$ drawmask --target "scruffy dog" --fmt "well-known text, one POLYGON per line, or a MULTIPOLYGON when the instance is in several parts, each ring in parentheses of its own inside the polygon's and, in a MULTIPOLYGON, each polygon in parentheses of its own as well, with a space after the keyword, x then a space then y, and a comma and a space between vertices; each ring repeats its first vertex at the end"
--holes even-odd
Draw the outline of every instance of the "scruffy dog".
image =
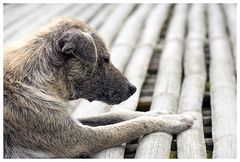
POLYGON ((113 112, 104 114, 94 117, 87 117, 75 122, 65 110, 68 101, 80 98, 84 98, 90 101, 96 100, 111 104, 117 104, 129 98, 137 90, 111 63, 109 59, 109 52, 100 36, 95 31, 85 24, 77 20, 69 18, 59 18, 43 28, 29 39, 15 46, 5 50, 4 55, 4 158, 51 158, 56 157, 60 158, 75 157, 88 157, 99 151, 115 146, 139 137, 145 134, 161 131, 173 134, 178 133, 191 127, 194 118, 186 114, 176 115, 158 115, 158 112, 154 113, 126 112, 113 112))

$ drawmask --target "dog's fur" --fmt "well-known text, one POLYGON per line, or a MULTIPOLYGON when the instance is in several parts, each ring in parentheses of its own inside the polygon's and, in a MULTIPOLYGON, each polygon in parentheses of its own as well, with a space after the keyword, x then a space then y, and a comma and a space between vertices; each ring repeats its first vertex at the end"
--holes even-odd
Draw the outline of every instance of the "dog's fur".
POLYGON ((90 101, 97 100, 110 104, 117 104, 129 98, 137 89, 113 66, 109 60, 109 51, 100 37, 95 31, 85 24, 77 20, 69 18, 60 18, 46 26, 26 41, 19 45, 5 50, 4 57, 4 158, 32 158, 69 157, 85 157, 107 148, 115 146, 152 132, 163 131, 170 133, 178 133, 189 128, 192 124, 192 118, 185 115, 164 115, 153 117, 146 114, 138 112, 114 112, 108 113, 94 117, 88 117, 75 121, 64 111, 67 106, 67 101, 80 98, 84 98, 90 101))

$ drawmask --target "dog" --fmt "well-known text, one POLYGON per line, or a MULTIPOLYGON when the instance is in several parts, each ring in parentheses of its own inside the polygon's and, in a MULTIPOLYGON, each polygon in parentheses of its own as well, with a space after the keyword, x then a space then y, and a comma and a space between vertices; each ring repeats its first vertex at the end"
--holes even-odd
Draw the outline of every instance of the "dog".
POLYGON ((104 102, 111 105, 120 103, 126 100, 135 93, 136 87, 127 80, 122 73, 117 70, 110 61, 110 53, 104 42, 95 30, 78 20, 70 18, 58 18, 38 31, 28 39, 16 45, 5 49, 4 52, 4 158, 67 158, 78 157, 83 158, 90 157, 100 151, 129 141, 137 138, 143 135, 161 131, 173 134, 179 133, 191 127, 194 119, 189 114, 182 114, 162 115, 158 112, 151 113, 118 111, 102 114, 98 116, 85 117, 76 121, 65 111, 68 106, 68 101, 83 98, 91 101, 96 100, 104 102))

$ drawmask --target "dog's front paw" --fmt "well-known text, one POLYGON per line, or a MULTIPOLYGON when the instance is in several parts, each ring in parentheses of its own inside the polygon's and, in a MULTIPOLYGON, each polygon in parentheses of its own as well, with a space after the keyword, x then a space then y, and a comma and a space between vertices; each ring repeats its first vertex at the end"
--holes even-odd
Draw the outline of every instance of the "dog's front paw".
POLYGON ((193 124, 194 120, 196 120, 196 116, 195 118, 194 114, 190 113, 184 113, 182 114, 176 115, 172 115, 166 116, 167 121, 166 126, 166 130, 164 130, 168 133, 173 134, 178 134, 190 128, 193 124))

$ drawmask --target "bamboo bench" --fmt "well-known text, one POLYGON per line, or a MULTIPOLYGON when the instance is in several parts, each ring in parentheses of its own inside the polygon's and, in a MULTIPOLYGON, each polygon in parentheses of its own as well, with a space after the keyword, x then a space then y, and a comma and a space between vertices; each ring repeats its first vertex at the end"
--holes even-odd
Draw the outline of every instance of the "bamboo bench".
POLYGON ((237 66, 236 60, 237 56, 236 47, 236 4, 119 4, 19 4, 6 4, 4 8, 4 41, 6 45, 43 25, 53 18, 59 16, 68 16, 77 18, 87 23, 98 31, 110 48, 112 62, 137 88, 137 92, 126 101, 118 105, 112 106, 96 101, 90 103, 83 99, 72 101, 69 111, 74 119, 82 116, 98 114, 119 109, 125 109, 135 111, 144 111, 163 110, 169 113, 180 113, 190 111, 195 113, 197 118, 192 128, 176 136, 165 133, 154 133, 113 148, 108 149, 96 154, 93 158, 236 158, 237 154, 236 106, 236 88, 237 66), (45 11, 49 13, 44 15, 45 11))

